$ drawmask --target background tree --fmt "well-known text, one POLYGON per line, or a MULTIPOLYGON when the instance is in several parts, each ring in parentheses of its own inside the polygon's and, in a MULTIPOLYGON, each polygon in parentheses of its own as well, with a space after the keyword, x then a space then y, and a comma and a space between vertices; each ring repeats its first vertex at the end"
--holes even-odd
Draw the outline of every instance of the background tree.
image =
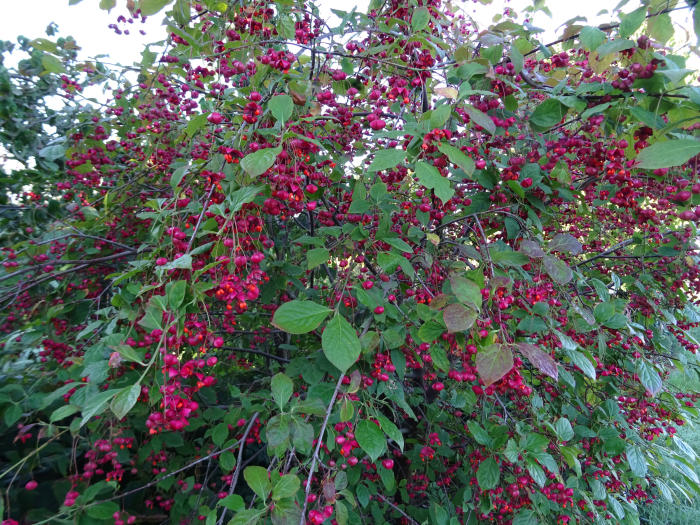
POLYGON ((672 52, 672 9, 700 9, 684 2, 651 0, 602 29, 575 19, 556 43, 538 42, 536 29, 509 12, 489 28, 479 28, 456 8, 436 0, 372 1, 367 13, 336 10, 337 26, 321 18, 313 2, 128 1, 132 18, 165 13, 169 37, 161 55, 144 49, 136 81, 97 62, 77 62, 72 40, 21 41, 30 58, 0 70, 2 146, 22 167, 3 173, 1 311, 2 491, 6 523, 331 523, 638 523, 640 508, 656 498, 693 498, 700 489, 695 452, 676 432, 697 417, 697 393, 681 391, 671 372, 697 380, 698 272, 695 222, 700 218, 698 170, 700 95, 685 57, 672 52), (113 86, 111 101, 95 110, 80 101, 86 85, 113 86), (51 110, 59 96, 66 108, 51 110))

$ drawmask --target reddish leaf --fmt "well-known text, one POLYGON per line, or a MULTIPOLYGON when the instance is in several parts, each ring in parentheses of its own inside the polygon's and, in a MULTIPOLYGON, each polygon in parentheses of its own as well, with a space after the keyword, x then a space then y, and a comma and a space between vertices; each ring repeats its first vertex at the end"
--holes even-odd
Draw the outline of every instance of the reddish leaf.
POLYGON ((548 247, 549 250, 576 255, 582 252, 582 245, 573 235, 566 233, 561 233, 554 236, 554 238, 549 242, 548 247))
POLYGON ((445 294, 439 294, 432 298, 430 304, 430 308, 435 310, 439 310, 446 306, 449 301, 449 296, 445 294))
POLYGON ((452 304, 447 306, 443 312, 443 318, 449 333, 459 332, 467 330, 473 325, 477 317, 477 313, 474 310, 467 308, 460 304, 452 304))
POLYGON ((558 369, 557 362, 548 354, 535 345, 526 343, 518 343, 517 345, 520 352, 541 372, 555 380, 558 380, 558 369))
POLYGON ((523 240, 520 245, 520 251, 530 257, 535 258, 544 257, 545 253, 537 242, 532 240, 523 240))
POLYGON ((477 371, 487 387, 506 375, 513 368, 513 356, 511 350, 505 345, 493 344, 481 349, 480 349, 475 358, 477 371))

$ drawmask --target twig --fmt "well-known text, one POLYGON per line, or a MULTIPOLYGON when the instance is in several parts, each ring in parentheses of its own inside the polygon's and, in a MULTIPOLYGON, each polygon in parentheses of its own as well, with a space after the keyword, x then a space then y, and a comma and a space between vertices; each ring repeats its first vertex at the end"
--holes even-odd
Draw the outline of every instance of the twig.
POLYGON ((412 518, 407 514, 399 507, 390 501, 380 493, 377 493, 376 496, 391 507, 391 508, 395 510, 405 518, 413 525, 419 525, 419 522, 418 522, 412 518))
POLYGON ((312 480, 318 460, 319 452, 321 446, 323 442, 323 438, 328 421, 343 379, 344 374, 340 373, 339 377, 327 409, 324 420, 322 424, 314 453, 307 480, 305 490, 304 500, 299 525, 304 525, 306 521, 306 513, 311 485, 312 480))
MULTIPOLYGON (((255 412, 250 420, 240 441, 241 445, 239 449, 236 466, 229 489, 228 495, 232 495, 236 487, 242 464, 242 457, 246 439, 259 415, 259 413, 255 412)), ((222 524, 228 509, 224 508, 223 512, 216 525, 220 525, 222 524)))
POLYGON ((222 349, 235 351, 249 353, 262 356, 270 359, 285 363, 288 363, 290 360, 284 357, 278 356, 260 350, 241 348, 242 347, 221 346, 222 349))

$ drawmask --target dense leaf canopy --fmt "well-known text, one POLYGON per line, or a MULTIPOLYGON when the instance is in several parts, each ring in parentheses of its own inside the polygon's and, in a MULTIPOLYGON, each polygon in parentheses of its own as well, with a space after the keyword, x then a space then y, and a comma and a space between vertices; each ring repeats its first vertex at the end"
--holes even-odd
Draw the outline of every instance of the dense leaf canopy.
POLYGON ((679 427, 698 420, 697 392, 682 391, 674 377, 697 380, 700 277, 696 225, 700 219, 700 88, 672 23, 670 12, 690 9, 700 29, 698 2, 646 0, 635 10, 615 10, 616 23, 594 28, 581 17, 567 23, 556 43, 541 42, 538 30, 509 8, 489 27, 479 27, 458 4, 433 0, 372 0, 367 12, 337 9, 326 20, 312 1, 129 0, 100 0, 99 7, 124 11, 112 28, 131 31, 147 14, 166 18, 167 42, 145 48, 140 63, 125 68, 78 58, 76 41, 53 37, 0 43, 0 178, 0 482, 2 523, 177 523, 497 524, 639 523, 639 510, 655 499, 693 498, 700 494, 696 453, 676 435, 679 427), (679 482, 666 479, 667 468, 679 472, 679 482))

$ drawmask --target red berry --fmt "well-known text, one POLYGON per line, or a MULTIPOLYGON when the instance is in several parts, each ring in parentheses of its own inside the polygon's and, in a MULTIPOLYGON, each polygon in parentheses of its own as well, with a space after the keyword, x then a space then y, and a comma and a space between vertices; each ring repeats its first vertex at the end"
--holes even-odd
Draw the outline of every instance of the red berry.
POLYGON ((25 485, 25 489, 29 491, 35 490, 38 485, 38 483, 34 480, 29 480, 25 485))
POLYGON ((374 313, 378 315, 383 314, 385 310, 383 306, 378 306, 374 309, 374 313))
POLYGON ((388 470, 389 470, 393 469, 394 463, 393 459, 386 459, 382 460, 382 466, 388 470))
POLYGON ((223 120, 223 115, 217 112, 212 112, 207 118, 207 120, 211 123, 216 125, 220 124, 223 120))

